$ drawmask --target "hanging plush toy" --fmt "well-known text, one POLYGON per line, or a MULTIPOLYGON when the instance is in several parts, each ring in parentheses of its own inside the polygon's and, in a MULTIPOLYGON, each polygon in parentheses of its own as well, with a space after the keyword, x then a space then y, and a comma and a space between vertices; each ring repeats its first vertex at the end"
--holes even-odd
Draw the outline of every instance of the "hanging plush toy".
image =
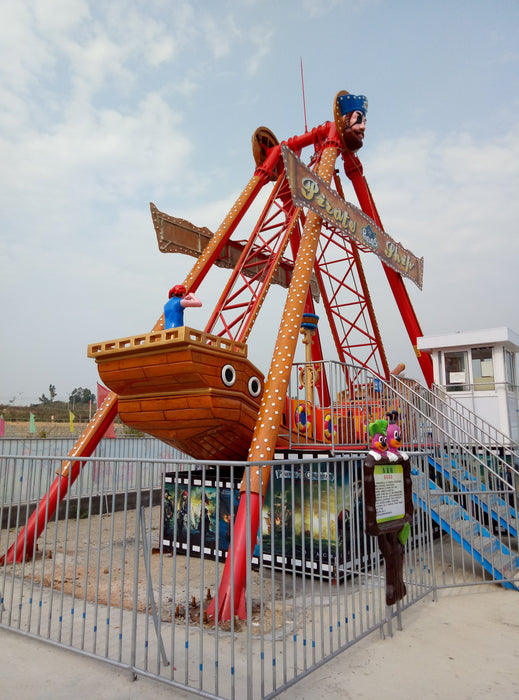
POLYGON ((402 443, 402 435, 398 423, 397 423, 399 415, 398 411, 394 410, 386 414, 389 420, 387 427, 387 448, 390 453, 399 454, 402 443))
POLYGON ((394 605, 406 595, 406 588, 403 576, 405 545, 410 533, 410 524, 413 518, 412 483, 409 457, 398 449, 402 443, 401 434, 397 423, 398 411, 392 411, 387 414, 389 421, 381 419, 369 424, 369 432, 371 439, 370 449, 364 461, 363 470, 363 487, 366 531, 369 535, 376 536, 385 564, 386 590, 386 605, 394 605))
POLYGON ((369 432, 371 439, 371 451, 376 455, 386 455, 388 447, 387 438, 387 434, 388 420, 381 419, 369 424, 369 432))

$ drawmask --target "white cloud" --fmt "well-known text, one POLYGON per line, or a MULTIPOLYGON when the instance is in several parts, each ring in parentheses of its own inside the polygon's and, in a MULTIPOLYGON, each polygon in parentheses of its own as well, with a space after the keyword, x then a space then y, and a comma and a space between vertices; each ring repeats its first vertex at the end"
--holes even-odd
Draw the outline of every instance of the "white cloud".
POLYGON ((247 63, 247 67, 249 75, 253 76, 259 72, 263 66, 267 57, 271 54, 272 48, 272 44, 275 34, 273 30, 266 25, 255 25, 249 32, 249 38, 250 54, 247 63))
MULTIPOLYGON (((45 76, 46 72, 55 65, 55 61, 52 50, 45 39, 37 35, 34 17, 29 3, 18 2, 3 3, 0 14, 0 67, 3 86, 18 95, 27 95, 35 85, 37 80, 45 76)), ((8 108, 8 103, 3 101, 2 108, 8 108)))
POLYGON ((179 115, 169 107, 160 94, 148 93, 132 112, 125 114, 113 109, 90 110, 66 115, 67 121, 54 127, 52 133, 27 132, 23 141, 15 142, 0 138, 0 153, 4 161, 11 164, 10 170, 2 169, 0 175, 4 196, 9 191, 12 204, 22 206, 23 200, 40 201, 45 211, 50 200, 56 200, 61 203, 81 201, 87 203, 120 202, 152 184, 166 183, 179 177, 188 182, 185 170, 191 146, 179 127, 181 123, 179 115))
MULTIPOLYGON (((379 211, 386 230, 414 253, 425 258, 423 291, 410 290, 424 334, 508 325, 517 331, 519 321, 516 300, 519 289, 516 267, 519 256, 519 240, 516 223, 519 219, 519 200, 515 194, 519 180, 519 132, 515 129, 478 144, 470 134, 432 134, 383 143, 370 156, 369 168, 365 169, 379 211)), ((391 347, 398 346, 398 327, 388 329, 391 347)), ((377 301, 382 305, 383 291, 377 301)))
POLYGON ((221 58, 228 55, 232 49, 234 41, 241 36, 241 32, 236 23, 232 15, 228 15, 223 18, 221 17, 216 18, 208 16, 203 16, 201 22, 201 26, 203 30, 203 41, 211 51, 214 58, 221 58))
POLYGON ((78 25, 83 22, 91 16, 88 3, 84 0, 34 0, 25 4, 33 7, 34 15, 39 29, 45 36, 54 35, 64 35, 69 32, 75 30, 78 25))
POLYGON ((473 240, 487 237, 489 224, 500 222, 501 236, 508 235, 509 222, 515 218, 514 211, 519 215, 519 203, 514 194, 519 176, 519 131, 513 129, 507 134, 478 145, 469 135, 429 135, 381 144, 370 157, 369 180, 377 182, 375 198, 383 203, 382 218, 389 231, 395 225, 395 234, 404 227, 406 231, 417 231, 417 239, 429 231, 435 231, 436 240, 455 242, 457 233, 471 228, 473 240), (390 215, 391 224, 386 220, 390 215))

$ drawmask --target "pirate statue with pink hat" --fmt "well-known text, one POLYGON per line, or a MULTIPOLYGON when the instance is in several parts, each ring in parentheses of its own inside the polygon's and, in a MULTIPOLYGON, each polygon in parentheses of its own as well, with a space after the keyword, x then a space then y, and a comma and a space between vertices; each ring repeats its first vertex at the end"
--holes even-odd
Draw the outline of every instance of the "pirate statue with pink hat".
POLYGON ((170 289, 169 294, 169 300, 164 307, 164 328, 166 329, 184 326, 184 308, 189 307, 201 307, 203 303, 192 293, 186 294, 186 287, 180 283, 170 289))
POLYGON ((355 95, 351 94, 346 91, 340 91, 335 98, 334 111, 335 121, 342 145, 354 153, 362 147, 365 133, 368 102, 366 96, 362 95, 355 95))

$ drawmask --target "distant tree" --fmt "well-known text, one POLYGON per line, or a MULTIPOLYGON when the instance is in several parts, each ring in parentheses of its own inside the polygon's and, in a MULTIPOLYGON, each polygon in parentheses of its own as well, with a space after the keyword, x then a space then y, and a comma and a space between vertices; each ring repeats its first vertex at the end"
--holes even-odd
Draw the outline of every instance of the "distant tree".
POLYGON ((90 390, 86 388, 79 387, 74 389, 71 393, 69 397, 69 403, 76 404, 87 404, 91 401, 95 402, 96 399, 94 394, 90 390))
POLYGON ((56 389, 54 385, 50 384, 49 387, 49 394, 50 398, 49 398, 44 394, 42 394, 39 398, 40 403, 45 404, 52 403, 56 397, 57 393, 56 389))

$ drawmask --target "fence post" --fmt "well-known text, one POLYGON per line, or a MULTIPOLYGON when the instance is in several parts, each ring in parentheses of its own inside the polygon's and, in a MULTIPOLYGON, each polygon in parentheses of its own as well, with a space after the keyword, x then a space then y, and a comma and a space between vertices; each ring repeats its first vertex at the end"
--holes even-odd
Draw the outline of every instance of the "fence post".
POLYGON ((138 605, 138 580, 140 541, 140 528, 141 508, 142 486, 142 464, 139 460, 136 465, 137 470, 136 477, 136 503, 135 512, 136 516, 135 531, 134 560, 133 595, 132 618, 131 653, 130 662, 133 680, 137 680, 136 665, 137 625, 138 605))

